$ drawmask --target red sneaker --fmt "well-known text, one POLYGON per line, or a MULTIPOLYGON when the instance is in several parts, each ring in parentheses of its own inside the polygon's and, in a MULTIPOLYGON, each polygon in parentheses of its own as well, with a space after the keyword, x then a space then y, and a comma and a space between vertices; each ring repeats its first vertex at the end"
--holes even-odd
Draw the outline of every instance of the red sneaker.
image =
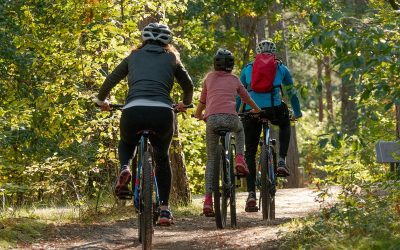
POLYGON ((245 211, 248 212, 258 212, 257 201, 256 197, 256 193, 254 192, 249 192, 249 194, 246 202, 245 211))
POLYGON ((214 217, 213 204, 212 195, 210 194, 206 194, 205 197, 203 205, 203 214, 207 217, 214 217))
POLYGON ((243 155, 241 154, 237 154, 235 160, 236 158, 236 173, 239 175, 248 175, 249 173, 249 171, 243 155))
POLYGON ((131 180, 131 174, 129 168, 124 168, 126 169, 122 170, 119 176, 117 183, 115 187, 115 192, 117 196, 124 192, 129 191, 128 186, 131 180))

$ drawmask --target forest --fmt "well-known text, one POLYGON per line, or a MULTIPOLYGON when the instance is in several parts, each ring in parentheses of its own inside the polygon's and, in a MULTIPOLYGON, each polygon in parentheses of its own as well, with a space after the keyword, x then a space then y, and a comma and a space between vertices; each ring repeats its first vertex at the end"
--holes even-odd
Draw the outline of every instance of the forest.
MULTIPOLYGON (((254 59, 256 44, 263 39, 269 39, 277 43, 277 55, 291 72, 300 101, 303 117, 292 123, 292 138, 287 162, 294 174, 280 186, 288 188, 310 187, 318 190, 320 200, 328 199, 330 186, 340 186, 337 202, 296 223, 293 230, 287 233, 281 249, 398 249, 400 242, 400 164, 377 163, 375 148, 378 141, 400 141, 400 2, 396 0, 263 0, 246 1, 230 0, 223 1, 209 0, 81 0, 0 0, 0 234, 9 219, 15 217, 21 208, 74 207, 84 211, 98 211, 117 202, 113 194, 113 185, 119 168, 117 151, 120 112, 101 112, 92 101, 106 77, 130 51, 141 44, 141 29, 150 22, 166 23, 173 31, 173 45, 179 50, 181 58, 195 85, 194 105, 198 103, 203 77, 213 68, 213 57, 218 48, 228 48, 235 56, 234 74, 239 75, 243 66, 254 59)), ((186 113, 177 115, 177 130, 170 149, 173 177, 172 196, 175 204, 190 205, 192 196, 204 193, 204 172, 206 161, 205 138, 205 123, 190 117, 194 111, 189 109, 186 113)), ((125 79, 114 88, 109 98, 114 103, 124 103, 127 92, 127 84, 125 79)), ((175 83, 172 97, 175 102, 181 101, 181 88, 175 83)))

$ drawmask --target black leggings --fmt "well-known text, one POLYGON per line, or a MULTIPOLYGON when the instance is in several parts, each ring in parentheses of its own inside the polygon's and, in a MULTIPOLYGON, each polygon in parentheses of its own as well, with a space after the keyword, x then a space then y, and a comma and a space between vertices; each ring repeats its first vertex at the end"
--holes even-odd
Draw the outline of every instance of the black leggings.
POLYGON ((174 117, 174 113, 171 109, 164 107, 135 106, 123 110, 120 122, 120 139, 118 151, 121 168, 125 165, 129 164, 137 144, 140 138, 139 131, 146 130, 154 131, 149 136, 150 141, 153 148, 156 165, 157 182, 159 191, 160 200, 162 205, 168 205, 171 186, 171 177, 172 179, 169 156, 169 149, 174 131, 173 121, 174 117))
MULTIPOLYGON (((245 156, 248 167, 250 172, 247 178, 247 192, 255 192, 256 168, 256 155, 262 129, 262 123, 256 118, 250 118, 243 121, 243 125, 245 133, 245 156)), ((266 116, 272 124, 279 126, 279 142, 280 146, 279 155, 284 158, 286 157, 289 145, 291 131, 290 124, 288 108, 284 102, 282 105, 271 108, 265 108, 266 112, 266 116)))

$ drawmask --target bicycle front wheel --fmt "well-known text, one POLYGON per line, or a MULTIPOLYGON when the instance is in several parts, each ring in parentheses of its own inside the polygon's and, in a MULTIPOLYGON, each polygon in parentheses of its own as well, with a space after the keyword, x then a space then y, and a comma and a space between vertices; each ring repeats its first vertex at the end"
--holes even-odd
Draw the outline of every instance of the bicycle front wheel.
POLYGON ((143 161, 141 185, 141 190, 140 195, 141 204, 139 216, 139 238, 142 245, 142 249, 151 249, 152 244, 153 226, 153 213, 152 190, 152 178, 151 174, 152 170, 152 158, 150 152, 145 152, 143 156, 143 161))
POLYGON ((261 176, 261 180, 260 195, 263 220, 273 220, 275 217, 275 204, 274 197, 272 194, 272 184, 269 177, 271 169, 271 164, 266 146, 267 145, 262 145, 260 154, 261 176))
POLYGON ((213 183, 214 203, 214 207, 216 224, 217 228, 222 228, 226 227, 227 209, 228 198, 227 195, 227 188, 225 184, 226 169, 224 166, 225 157, 224 150, 220 144, 217 148, 216 153, 214 169, 213 183))

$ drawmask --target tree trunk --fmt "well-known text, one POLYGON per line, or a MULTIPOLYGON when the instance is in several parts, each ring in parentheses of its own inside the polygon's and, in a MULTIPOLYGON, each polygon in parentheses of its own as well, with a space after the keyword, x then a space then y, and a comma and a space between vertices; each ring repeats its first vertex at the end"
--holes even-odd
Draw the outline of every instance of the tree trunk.
POLYGON ((247 36, 248 39, 246 47, 244 50, 242 57, 242 65, 240 65, 240 69, 241 68, 249 62, 250 58, 250 50, 255 49, 256 43, 256 38, 255 33, 257 25, 257 19, 253 17, 249 16, 244 16, 237 20, 238 25, 238 29, 247 36))
POLYGON ((400 105, 396 105, 395 107, 396 111, 396 136, 397 140, 400 140, 400 105))
POLYGON ((286 188, 296 188, 303 187, 303 183, 299 181, 303 181, 303 176, 300 176, 300 174, 303 174, 303 171, 299 171, 299 164, 300 166, 299 157, 299 153, 297 145, 297 135, 295 126, 294 123, 291 127, 291 133, 290 144, 288 152, 288 156, 286 161, 290 171, 291 175, 287 178, 288 182, 284 184, 285 189, 286 188))
POLYGON ((191 196, 188 178, 184 161, 183 147, 179 139, 179 131, 178 127, 177 116, 175 116, 174 123, 174 127, 175 131, 173 139, 171 145, 170 150, 170 154, 172 177, 171 198, 170 198, 173 203, 177 204, 188 205, 191 201, 191 196))
POLYGON ((148 4, 147 3, 144 7, 144 10, 143 17, 138 23, 138 29, 141 30, 145 27, 150 23, 158 22, 158 21, 160 18, 160 13, 156 13, 152 12, 148 6, 148 4), (148 14, 150 15, 145 15, 148 14))
MULTIPOLYGON (((303 185, 299 181, 299 155, 297 143, 297 138, 296 129, 294 125, 291 128, 291 137, 286 162, 291 174, 287 179, 289 181, 283 185, 287 188, 296 188, 303 185)), ((288 52, 286 44, 285 27, 284 21, 282 20, 275 22, 271 16, 275 13, 282 13, 282 8, 280 4, 274 3, 272 8, 268 15, 268 31, 270 38, 274 37, 275 32, 279 31, 283 33, 282 34, 283 40, 277 44, 277 56, 288 66, 289 59, 288 56, 288 52)))
POLYGON ((322 122, 324 117, 324 113, 323 96, 322 77, 322 61, 321 59, 317 59, 317 89, 319 108, 319 121, 322 122))
POLYGON ((333 105, 332 86, 331 71, 330 64, 330 60, 329 56, 324 56, 325 79, 326 100, 326 105, 328 116, 328 121, 329 123, 332 122, 333 118, 333 105))
POLYGON ((256 28, 257 36, 257 43, 266 38, 266 32, 265 32, 267 17, 263 15, 258 19, 256 28))
POLYGON ((399 10, 400 8, 400 4, 396 3, 396 1, 394 0, 387 0, 391 6, 394 10, 399 10))
POLYGON ((354 99, 356 92, 356 87, 355 80, 348 77, 342 77, 341 96, 341 106, 342 124, 342 128, 343 132, 349 135, 354 135, 357 131, 357 120, 358 116, 357 107, 354 99))
POLYGON ((281 13, 283 16, 283 13, 281 5, 277 3, 274 3, 268 15, 268 33, 270 38, 274 37, 276 32, 282 32, 282 40, 276 43, 277 49, 277 54, 276 52, 277 57, 281 59, 284 64, 289 67, 289 63, 288 52, 286 44, 286 33, 285 24, 283 20, 276 22, 273 17, 276 13, 281 13))

